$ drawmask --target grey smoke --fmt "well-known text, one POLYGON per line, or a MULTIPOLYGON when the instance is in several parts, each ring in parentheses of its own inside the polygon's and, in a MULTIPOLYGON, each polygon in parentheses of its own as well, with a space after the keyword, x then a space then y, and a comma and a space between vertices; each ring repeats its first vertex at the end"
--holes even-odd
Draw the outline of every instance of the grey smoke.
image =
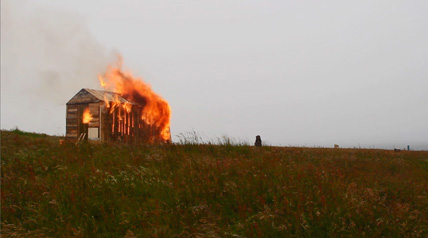
POLYGON ((115 60, 114 54, 102 46, 92 35, 89 31, 82 16, 66 11, 51 11, 26 1, 7 0, 2 2, 2 29, 1 40, 2 44, 1 81, 2 90, 1 101, 1 114, 2 122, 1 127, 8 129, 18 125, 25 130, 34 130, 53 134, 58 133, 58 128, 64 128, 63 114, 58 114, 58 110, 65 110, 64 103, 83 87, 98 88, 97 74, 102 73, 108 64, 115 60))

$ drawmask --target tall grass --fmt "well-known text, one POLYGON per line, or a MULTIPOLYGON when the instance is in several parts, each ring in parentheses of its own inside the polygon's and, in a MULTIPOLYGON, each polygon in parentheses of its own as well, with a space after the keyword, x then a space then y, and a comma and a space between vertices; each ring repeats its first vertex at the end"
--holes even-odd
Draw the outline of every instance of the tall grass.
POLYGON ((184 142, 180 144, 131 146, 122 144, 58 144, 58 138, 34 136, 2 130, 1 165, 1 236, 82 237, 344 237, 428 237, 428 152, 344 149, 255 147, 225 142, 221 144, 184 142))
POLYGON ((226 135, 221 136, 214 139, 204 139, 203 136, 196 132, 196 131, 193 130, 188 132, 177 135, 178 140, 177 144, 182 145, 213 145, 234 146, 248 146, 250 143, 246 140, 233 138, 226 135))

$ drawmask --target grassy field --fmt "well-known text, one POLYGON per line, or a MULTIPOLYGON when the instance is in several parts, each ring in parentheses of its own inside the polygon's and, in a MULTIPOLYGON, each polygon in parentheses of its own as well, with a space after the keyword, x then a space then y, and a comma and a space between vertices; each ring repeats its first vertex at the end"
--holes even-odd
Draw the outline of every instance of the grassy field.
POLYGON ((1 237, 428 237, 428 152, 406 151, 398 152, 383 150, 270 147, 257 148, 243 145, 196 145, 191 143, 182 145, 132 146, 120 144, 59 144, 57 137, 14 131, 1 131, 1 237))

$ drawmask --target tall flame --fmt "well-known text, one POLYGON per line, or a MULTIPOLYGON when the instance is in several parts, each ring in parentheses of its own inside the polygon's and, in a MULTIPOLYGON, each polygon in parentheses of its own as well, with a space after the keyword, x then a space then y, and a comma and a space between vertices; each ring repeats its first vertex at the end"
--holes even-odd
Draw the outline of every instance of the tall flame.
MULTIPOLYGON (((108 66, 106 73, 102 76, 99 76, 100 83, 103 88, 114 91, 122 95, 121 96, 129 101, 136 103, 143 106, 142 113, 142 118, 147 124, 155 126, 160 129, 162 139, 166 141, 170 140, 170 125, 171 109, 167 101, 153 91, 150 85, 144 82, 141 78, 135 77, 129 72, 124 72, 121 67, 122 63, 121 57, 119 58, 118 67, 108 66)), ((129 112, 131 104, 124 103, 123 108, 129 112)), ((113 104, 111 111, 116 106, 120 106, 113 104)))
POLYGON ((83 122, 84 124, 88 124, 92 119, 93 118, 90 112, 89 108, 87 108, 84 110, 83 117, 83 122))

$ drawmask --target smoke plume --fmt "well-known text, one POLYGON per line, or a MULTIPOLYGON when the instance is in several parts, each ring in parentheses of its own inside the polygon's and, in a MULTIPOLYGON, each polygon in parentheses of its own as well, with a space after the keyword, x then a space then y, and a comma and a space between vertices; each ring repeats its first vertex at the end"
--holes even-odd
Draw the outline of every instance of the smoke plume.
POLYGON ((46 132, 52 134, 63 134, 65 130, 64 114, 65 110, 65 103, 80 89, 84 87, 93 88, 99 88, 97 81, 97 74, 104 71, 106 65, 114 59, 114 54, 99 43, 91 33, 80 15, 61 9, 50 10, 34 4, 28 1, 16 0, 4 0, 2 4, 2 30, 1 39, 2 45, 1 78, 2 93, 1 97, 2 111, 1 116, 2 128, 7 129, 17 126, 25 130, 46 132), (22 98, 32 98, 26 101, 22 98))

